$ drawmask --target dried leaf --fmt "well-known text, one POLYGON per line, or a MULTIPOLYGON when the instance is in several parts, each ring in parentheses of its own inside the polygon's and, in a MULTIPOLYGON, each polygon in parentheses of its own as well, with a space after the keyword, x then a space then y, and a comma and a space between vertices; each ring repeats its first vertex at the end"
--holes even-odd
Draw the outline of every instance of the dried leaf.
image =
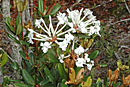
POLYGON ((81 68, 79 72, 77 73, 76 80, 83 79, 84 68, 81 68))
POLYGON ((125 86, 129 86, 130 84, 130 75, 128 75, 128 76, 124 78, 124 73, 122 77, 123 85, 125 86))
POLYGON ((27 29, 29 28, 32 29, 33 29, 33 26, 31 20, 29 20, 27 25, 23 26, 27 29))
POLYGON ((112 70, 110 68, 108 72, 108 76, 110 83, 112 81, 111 76, 112 78, 112 70))
POLYGON ((70 67, 69 78, 71 82, 75 82, 75 71, 72 67, 71 69, 70 67))

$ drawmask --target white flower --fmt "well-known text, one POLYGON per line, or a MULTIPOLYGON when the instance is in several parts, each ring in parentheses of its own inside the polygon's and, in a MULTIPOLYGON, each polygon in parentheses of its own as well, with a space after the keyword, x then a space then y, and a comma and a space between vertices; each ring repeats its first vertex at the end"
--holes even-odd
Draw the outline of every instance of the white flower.
POLYGON ((60 13, 57 15, 57 17, 59 21, 58 25, 59 24, 63 24, 68 22, 68 19, 65 13, 58 12, 60 13))
POLYGON ((72 34, 68 33, 69 34, 65 34, 65 40, 64 38, 63 42, 59 42, 58 44, 60 48, 64 51, 66 51, 66 49, 71 40, 75 39, 74 38, 74 36, 72 34))
POLYGON ((84 53, 85 50, 84 49, 82 46, 80 46, 73 51, 78 55, 79 55, 83 53, 84 53))
POLYGON ((48 42, 44 42, 46 43, 41 43, 40 46, 42 46, 42 49, 44 53, 47 53, 48 49, 52 47, 50 45, 52 44, 48 42))
MULTIPOLYGON (((45 23, 45 21, 41 18, 40 20, 36 20, 35 25, 41 29, 42 29, 44 33, 42 34, 39 33, 31 29, 30 31, 35 34, 36 37, 31 37, 33 38, 27 37, 31 39, 30 40, 34 39, 35 40, 46 42, 46 41, 49 42, 54 43, 54 42, 60 46, 61 49, 65 51, 67 46, 69 42, 72 38, 72 35, 69 34, 69 32, 73 31, 71 29, 65 30, 63 32, 64 27, 65 29, 66 24, 65 24, 61 27, 59 28, 61 29, 58 29, 60 24, 61 23, 57 24, 57 25, 55 29, 53 27, 51 19, 51 16, 49 16, 49 22, 50 20, 49 29, 45 23), (71 39, 66 39, 65 36, 62 35, 66 35, 64 34, 68 33, 69 35, 70 37, 71 35, 71 39), (40 25, 42 24, 40 23, 43 23, 44 27, 40 25)), ((46 49, 44 52, 44 53, 49 50, 46 50, 49 48, 43 48, 46 49)))
POLYGON ((58 60, 62 63, 65 61, 63 59, 67 58, 71 55, 64 56, 64 54, 61 54, 58 59, 60 59, 58 60))
POLYGON ((42 20, 41 19, 39 20, 36 19, 35 23, 36 27, 40 28, 40 25, 42 20))
POLYGON ((85 54, 85 60, 88 62, 90 62, 90 58, 88 58, 88 54, 86 52, 85 54))
POLYGON ((92 68, 92 64, 87 64, 88 71, 89 70, 93 69, 92 68))
POLYGON ((65 34, 65 39, 68 43, 75 38, 74 37, 71 33, 67 33, 69 34, 65 34))
POLYGON ((91 62, 92 66, 94 66, 94 61, 92 59, 91 62))
POLYGON ((58 59, 59 59, 62 64, 64 61, 63 62, 64 54, 61 54, 58 59))
POLYGON ((68 43, 65 39, 63 42, 59 42, 58 44, 60 48, 64 51, 66 51, 67 45, 68 47, 68 43))
POLYGON ((100 21, 96 21, 96 17, 92 15, 93 12, 88 9, 85 9, 83 12, 83 7, 80 11, 76 10, 70 11, 71 10, 67 9, 68 14, 68 18, 70 18, 72 22, 67 22, 67 24, 71 27, 72 33, 76 33, 74 32, 79 31, 82 33, 88 33, 89 36, 95 34, 101 35, 99 34, 100 28, 100 21), (82 12, 84 13, 84 15, 81 19, 82 12), (87 21, 86 19, 87 17, 87 21))
POLYGON ((82 65, 86 64, 86 60, 83 58, 77 58, 76 62, 76 66, 79 67, 85 67, 82 65))
POLYGON ((33 37, 33 33, 32 29, 27 29, 30 31, 28 35, 29 40, 27 41, 32 44, 35 42, 32 41, 33 37))

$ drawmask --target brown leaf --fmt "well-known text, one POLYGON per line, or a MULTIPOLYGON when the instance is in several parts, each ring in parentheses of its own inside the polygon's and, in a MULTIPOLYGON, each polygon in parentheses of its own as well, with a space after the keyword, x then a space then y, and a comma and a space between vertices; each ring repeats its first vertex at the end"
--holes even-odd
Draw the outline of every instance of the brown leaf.
POLYGON ((112 82, 112 78, 111 80, 112 74, 112 70, 110 68, 108 71, 108 77, 110 82, 112 82))
POLYGON ((129 86, 130 84, 130 75, 128 75, 128 76, 124 78, 124 73, 122 77, 123 85, 125 86, 129 86))
POLYGON ((76 80, 84 79, 83 78, 84 68, 81 68, 79 72, 77 73, 76 80))
POLYGON ((29 20, 27 25, 23 26, 27 29, 30 28, 30 29, 34 29, 33 28, 31 20, 29 20))

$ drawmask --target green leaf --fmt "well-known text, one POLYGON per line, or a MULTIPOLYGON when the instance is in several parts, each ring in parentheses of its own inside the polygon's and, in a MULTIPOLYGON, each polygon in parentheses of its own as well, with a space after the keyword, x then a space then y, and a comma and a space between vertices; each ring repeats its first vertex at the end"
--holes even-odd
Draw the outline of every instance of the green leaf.
POLYGON ((56 55, 55 50, 51 49, 50 49, 47 54, 50 62, 54 63, 58 63, 59 62, 57 58, 56 59, 56 55))
POLYGON ((12 63, 11 66, 14 70, 18 70, 19 68, 19 67, 16 61, 12 63))
POLYGON ((26 55, 23 51, 19 51, 20 54, 22 58, 26 60, 26 55))
POLYGON ((42 86, 43 86, 49 83, 49 80, 46 79, 46 80, 40 82, 39 84, 42 86))
POLYGON ((47 67, 46 68, 45 66, 44 71, 50 82, 54 82, 54 78, 51 73, 47 67))
POLYGON ((21 23, 19 23, 17 27, 16 34, 17 35, 18 35, 23 31, 23 27, 21 23))
POLYGON ((22 74, 23 78, 26 83, 31 85, 35 85, 35 83, 33 79, 29 73, 24 69, 22 69, 22 74))
POLYGON ((67 79, 67 76, 63 66, 61 63, 58 63, 57 65, 60 76, 62 79, 67 79))
POLYGON ((58 11, 61 7, 61 5, 57 3, 56 3, 52 10, 51 9, 50 15, 54 15, 57 11, 58 13, 58 11))
POLYGON ((91 59, 96 59, 99 53, 99 52, 100 51, 96 50, 90 54, 89 57, 91 59))
POLYGON ((102 87, 102 85, 101 81, 99 81, 96 83, 96 87, 102 87))
POLYGON ((44 4, 44 0, 39 0, 38 3, 38 9, 43 15, 44 4))
POLYGON ((11 18, 9 17, 6 18, 6 23, 10 30, 14 33, 15 33, 14 29, 10 24, 11 18))
POLYGON ((107 67, 107 64, 100 64, 101 69, 102 68, 107 67))
POLYGON ((21 19, 19 13, 16 19, 15 26, 16 30, 18 25, 20 22, 21 24, 21 19))
POLYGON ((27 45, 25 46, 29 47, 29 43, 25 41, 22 40, 20 41, 21 45, 27 45))
POLYGON ((62 87, 68 87, 68 85, 65 85, 66 80, 64 78, 62 81, 62 87))
POLYGON ((23 83, 14 83, 14 85, 13 83, 14 87, 31 87, 23 83))
POLYGON ((117 83, 112 86, 114 87, 120 87, 121 86, 121 82, 117 82, 117 83))
POLYGON ((33 67, 34 64, 34 55, 35 54, 31 53, 30 52, 29 57, 30 58, 29 62, 33 67))
POLYGON ((4 66, 8 60, 8 56, 5 52, 2 56, 0 63, 0 67, 4 66))
POLYGON ((20 44, 20 43, 16 38, 11 35, 12 34, 7 33, 8 37, 18 44, 20 44))

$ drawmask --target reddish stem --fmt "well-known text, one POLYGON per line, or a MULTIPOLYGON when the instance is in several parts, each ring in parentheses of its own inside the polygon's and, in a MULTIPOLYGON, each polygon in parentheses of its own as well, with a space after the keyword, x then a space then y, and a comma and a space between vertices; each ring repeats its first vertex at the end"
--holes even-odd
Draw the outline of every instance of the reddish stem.
POLYGON ((37 7, 38 6, 35 1, 36 0, 33 0, 34 5, 37 7))
POLYGON ((47 16, 49 14, 57 2, 56 0, 53 5, 52 7, 52 4, 51 4, 47 13, 47 16))
POLYGON ((42 11, 45 11, 46 7, 46 0, 44 0, 44 10, 42 11))
MULTIPOLYGON (((21 26, 23 23, 22 16, 22 12, 20 12, 21 20, 21 26)), ((22 39, 24 39, 23 36, 23 31, 22 34, 22 39)))

